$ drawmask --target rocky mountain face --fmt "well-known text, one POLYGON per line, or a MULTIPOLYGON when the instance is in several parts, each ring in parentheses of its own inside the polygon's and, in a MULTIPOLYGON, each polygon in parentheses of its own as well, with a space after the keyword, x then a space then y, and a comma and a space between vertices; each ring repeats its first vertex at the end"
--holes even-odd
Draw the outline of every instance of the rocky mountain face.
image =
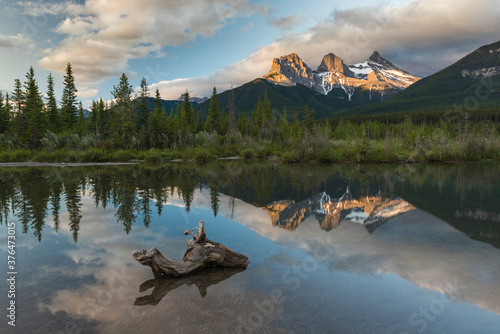
POLYGON ((371 233, 379 226, 391 219, 401 214, 415 209, 415 207, 401 198, 393 198, 385 197, 379 194, 374 196, 368 196, 357 199, 354 198, 348 189, 340 198, 334 199, 325 193, 321 193, 300 202, 296 202, 287 200, 269 204, 264 208, 268 213, 274 226, 294 231, 306 219, 311 216, 314 216, 323 230, 329 231, 339 226, 341 221, 349 221, 361 224, 371 233))
POLYGON ((399 68, 384 58, 376 51, 364 62, 351 65, 345 64, 343 60, 332 53, 326 54, 315 72, 302 61, 296 53, 273 59, 270 71, 263 78, 278 85, 291 86, 298 84, 303 85, 326 95, 334 89, 341 89, 344 94, 344 98, 350 101, 355 93, 360 90, 367 90, 371 99, 373 93, 379 93, 381 99, 386 95, 393 95, 397 93, 420 79, 399 68))

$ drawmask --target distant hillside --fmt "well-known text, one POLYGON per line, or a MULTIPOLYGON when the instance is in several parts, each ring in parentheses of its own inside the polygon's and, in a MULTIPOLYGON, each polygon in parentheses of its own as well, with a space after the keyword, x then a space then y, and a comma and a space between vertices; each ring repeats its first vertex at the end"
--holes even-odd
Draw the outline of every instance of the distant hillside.
MULTIPOLYGON (((173 100, 161 100, 162 105, 165 109, 168 115, 173 107, 175 113, 177 105, 181 105, 183 101, 173 100)), ((153 109, 154 111, 154 106, 155 106, 153 97, 148 97, 147 100, 147 104, 152 113, 153 109)), ((198 104, 199 103, 195 102, 192 102, 193 107, 197 108, 198 104)), ((135 100, 135 103, 138 103, 139 99, 135 100)))
MULTIPOLYGON (((233 89, 237 113, 243 112, 250 116, 260 95, 262 100, 266 92, 271 102, 271 106, 275 113, 279 115, 286 109, 289 117, 292 118, 296 108, 300 111, 307 105, 311 108, 315 108, 315 118, 327 117, 341 109, 352 107, 374 102, 369 99, 367 92, 359 95, 351 101, 339 96, 341 95, 340 89, 333 89, 328 95, 324 95, 302 85, 288 86, 277 85, 263 79, 256 79, 239 87, 233 89)), ((230 90, 218 94, 220 108, 223 106, 227 113, 229 107, 229 102, 231 94, 230 90)), ((196 110, 201 110, 204 117, 207 115, 210 101, 209 100, 197 106, 196 110)))
POLYGON ((367 106, 342 110, 331 115, 335 116, 360 115, 415 111, 452 110, 457 109, 472 111, 483 108, 500 107, 500 41, 492 44, 481 47, 450 66, 413 84, 397 95, 384 102, 367 106))

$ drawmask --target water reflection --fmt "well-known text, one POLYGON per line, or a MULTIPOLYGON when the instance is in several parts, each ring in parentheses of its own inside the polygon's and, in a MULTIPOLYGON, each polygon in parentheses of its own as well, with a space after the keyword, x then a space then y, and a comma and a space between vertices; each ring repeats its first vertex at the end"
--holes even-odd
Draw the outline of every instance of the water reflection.
POLYGON ((426 323, 428 333, 494 333, 500 326, 500 295, 496 293, 500 279, 499 249, 498 224, 500 189, 499 165, 405 166, 335 166, 220 163, 206 166, 190 165, 113 167, 82 169, 0 169, 0 209, 3 221, 16 220, 19 224, 18 252, 23 261, 18 300, 22 314, 29 314, 18 327, 25 333, 49 333, 70 332, 76 328, 86 333, 160 332, 187 333, 253 332, 258 333, 419 333, 424 318, 419 310, 444 305, 439 314, 426 323), (208 237, 250 257, 251 264, 245 272, 208 271, 178 281, 154 276, 130 256, 131 250, 156 246, 171 258, 181 258, 187 248, 181 232, 201 220, 206 222, 208 237), (269 302, 278 290, 282 302, 267 313, 269 302))
POLYGON ((370 233, 389 220, 401 214, 416 209, 413 205, 399 198, 391 198, 383 196, 380 193, 374 196, 365 196, 358 199, 354 199, 349 189, 339 198, 333 199, 324 192, 299 202, 287 200, 272 203, 264 207, 272 220, 272 225, 293 231, 306 219, 313 214, 320 225, 322 230, 329 231, 339 226, 340 222, 344 220, 354 222, 363 225, 370 233))
POLYGON ((61 224, 68 224, 76 244, 80 228, 82 195, 88 194, 92 197, 96 207, 107 208, 110 204, 116 208, 115 218, 128 235, 139 217, 147 228, 151 223, 153 212, 161 217, 164 204, 174 197, 181 198, 189 214, 195 190, 205 186, 209 188, 211 209, 215 217, 220 211, 220 192, 230 196, 231 211, 234 216, 234 199, 238 198, 263 208, 269 213, 271 224, 293 231, 310 215, 314 215, 323 230, 333 230, 344 219, 363 223, 370 232, 389 219, 417 207, 433 214, 474 238, 500 247, 500 214, 497 202, 499 197, 500 170, 499 165, 403 166, 364 166, 356 168, 342 165, 330 166, 299 165, 293 166, 258 163, 249 165, 238 162, 206 165, 172 165, 160 167, 133 166, 53 169, 48 168, 0 169, 0 223, 5 222, 10 212, 14 212, 25 234, 31 229, 35 237, 41 242, 46 219, 49 214, 57 233, 61 224), (69 216, 61 223, 60 210, 68 211, 69 216), (330 199, 330 194, 337 194, 337 199, 330 199), (351 190, 342 196, 346 188, 351 190))
POLYGON ((203 298, 208 294, 207 290, 211 285, 215 285, 245 270, 244 268, 209 268, 199 272, 197 272, 191 275, 177 278, 164 276, 153 271, 154 278, 146 281, 140 285, 139 290, 141 293, 153 288, 151 294, 149 295, 138 297, 134 303, 134 305, 141 306, 150 305, 155 306, 170 292, 184 285, 190 286, 195 285, 203 298))

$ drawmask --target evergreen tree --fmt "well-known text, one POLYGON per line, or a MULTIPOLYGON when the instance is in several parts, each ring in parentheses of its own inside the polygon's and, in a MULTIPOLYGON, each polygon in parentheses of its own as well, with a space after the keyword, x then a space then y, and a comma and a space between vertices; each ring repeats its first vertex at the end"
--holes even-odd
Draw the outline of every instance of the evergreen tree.
POLYGON ((142 78, 140 86, 139 97, 138 101, 136 121, 137 121, 137 125, 139 129, 146 127, 147 129, 147 123, 149 118, 150 110, 147 104, 147 99, 149 96, 149 92, 147 83, 145 78, 142 78))
POLYGON ((57 106, 57 102, 55 97, 54 88, 54 81, 52 76, 50 72, 47 80, 48 84, 47 89, 47 112, 48 130, 52 131, 52 132, 56 133, 60 131, 61 123, 60 115, 57 106))
POLYGON ((158 148, 163 148, 162 140, 165 129, 166 122, 163 121, 165 112, 161 102, 161 99, 159 89, 157 89, 155 95, 154 104, 155 106, 153 112, 150 116, 150 120, 148 121, 150 129, 150 135, 152 143, 151 143, 153 147, 158 148))
POLYGON ((233 86, 231 83, 231 89, 229 103, 229 123, 228 132, 232 132, 236 130, 236 125, 237 127, 236 120, 236 108, 234 92, 233 86))
POLYGON ((222 107, 220 111, 220 115, 219 120, 220 118, 220 124, 219 133, 222 135, 228 132, 229 126, 229 118, 224 109, 224 107, 222 107))
POLYGON ((116 115, 115 114, 116 128, 119 132, 119 136, 124 146, 128 146, 129 145, 134 134, 134 130, 135 126, 131 103, 132 85, 129 84, 128 79, 124 72, 121 77, 118 86, 113 86, 113 90, 111 92, 115 100, 115 105, 114 107, 116 115))
POLYGON ((8 110, 6 105, 3 104, 4 98, 2 93, 0 90, 0 134, 7 132, 9 125, 10 119, 10 115, 9 110, 8 110))
POLYGON ((247 135, 248 131, 248 121, 245 113, 240 113, 238 119, 237 127, 238 127, 239 132, 243 135, 247 135))
POLYGON ((278 125, 278 132, 279 136, 282 141, 286 139, 289 135, 289 123, 287 119, 287 112, 285 108, 282 116, 279 120, 278 125))
POLYGON ((25 94, 22 88, 22 85, 20 80, 19 79, 15 79, 14 91, 12 93, 12 100, 14 103, 14 113, 16 117, 20 115, 22 112, 24 107, 25 101, 25 94))
POLYGON ((61 102, 61 119, 62 125, 65 130, 73 129, 77 121, 76 94, 77 90, 75 86, 73 73, 71 64, 67 63, 66 74, 63 81, 64 87, 61 102))
POLYGON ((86 131, 86 121, 83 108, 82 102, 79 102, 78 114, 77 129, 78 133, 81 135, 83 135, 86 131))
POLYGON ((196 123, 195 132, 198 133, 203 130, 202 118, 201 111, 202 110, 198 110, 196 119, 196 123))
POLYGON ((205 125, 205 129, 209 132, 219 132, 220 126, 219 111, 218 102, 218 98, 217 94, 216 87, 214 86, 210 101, 207 119, 205 125))
POLYGON ((25 107, 23 112, 26 123, 26 127, 20 133, 22 141, 30 147, 35 148, 39 146, 46 128, 45 120, 45 116, 43 113, 43 101, 36 82, 33 67, 31 67, 26 75, 26 80, 24 86, 26 93, 25 107))
POLYGON ((190 99, 188 91, 186 89, 183 102, 181 106, 180 117, 180 125, 181 129, 185 134, 188 133, 193 133, 195 130, 195 121, 194 112, 190 99))
POLYGON ((303 122, 306 133, 310 134, 309 135, 313 134, 314 130, 314 110, 315 109, 311 110, 308 105, 306 105, 304 109, 304 113, 303 122))

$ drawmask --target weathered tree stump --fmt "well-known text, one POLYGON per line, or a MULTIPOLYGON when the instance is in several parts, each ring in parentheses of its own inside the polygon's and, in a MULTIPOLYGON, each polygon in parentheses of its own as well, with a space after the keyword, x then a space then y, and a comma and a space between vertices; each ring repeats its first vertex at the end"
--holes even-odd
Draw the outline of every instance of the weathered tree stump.
POLYGON ((200 220, 198 228, 184 230, 184 235, 190 235, 194 238, 191 240, 187 239, 188 247, 181 261, 172 260, 164 256, 159 250, 154 247, 148 250, 134 250, 132 253, 133 257, 141 264, 151 267, 154 273, 161 273, 167 276, 178 277, 187 275, 202 268, 215 267, 246 268, 249 262, 247 257, 239 253, 233 251, 227 247, 217 242, 214 242, 206 238, 204 227, 204 222, 200 220), (193 233, 197 230, 197 234, 193 233))

